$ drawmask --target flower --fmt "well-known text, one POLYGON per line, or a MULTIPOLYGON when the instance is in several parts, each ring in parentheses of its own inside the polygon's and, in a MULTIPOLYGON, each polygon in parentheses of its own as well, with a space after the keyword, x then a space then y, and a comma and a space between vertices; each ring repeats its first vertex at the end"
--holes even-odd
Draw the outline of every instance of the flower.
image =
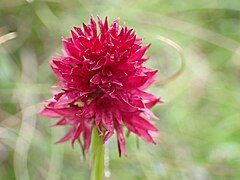
POLYGON ((110 27, 106 16, 104 23, 99 17, 97 22, 91 17, 89 26, 83 23, 83 29, 75 26, 71 32, 71 38, 63 39, 64 51, 62 56, 53 58, 50 64, 59 82, 54 88, 54 97, 50 100, 41 113, 44 116, 56 118, 61 118, 55 125, 60 126, 70 125, 70 129, 66 135, 57 142, 63 142, 71 140, 72 145, 82 137, 84 144, 84 150, 88 150, 90 146, 93 127, 96 126, 100 136, 102 136, 105 142, 116 132, 118 143, 119 153, 126 155, 125 142, 125 137, 123 127, 125 127, 131 132, 151 143, 155 143, 152 134, 158 132, 158 129, 148 120, 155 115, 150 110, 155 104, 161 102, 161 99, 151 94, 143 91, 154 82, 154 77, 158 71, 144 67, 143 64, 148 58, 143 57, 150 45, 142 46, 142 39, 137 37, 133 29, 126 27, 120 27, 119 20, 115 20, 110 27))

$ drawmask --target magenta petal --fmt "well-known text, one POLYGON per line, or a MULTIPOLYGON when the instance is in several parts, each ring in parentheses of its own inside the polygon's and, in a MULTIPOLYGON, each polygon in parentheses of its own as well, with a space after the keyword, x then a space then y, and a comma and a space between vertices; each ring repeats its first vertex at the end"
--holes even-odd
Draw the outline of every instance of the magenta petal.
POLYGON ((117 110, 115 110, 113 114, 119 125, 122 125, 123 123, 122 117, 121 113, 117 110))
POLYGON ((125 139, 122 128, 118 123, 115 128, 116 128, 118 143, 119 153, 120 157, 121 155, 125 155, 126 157, 127 153, 125 147, 125 139))
POLYGON ((148 133, 149 132, 141 129, 137 129, 137 134, 142 137, 145 141, 155 144, 157 143, 153 140, 153 137, 148 133))
POLYGON ((103 141, 105 144, 106 140, 107 142, 108 140, 114 133, 114 131, 107 131, 105 134, 103 141))
POLYGON ((93 44, 90 42, 90 40, 83 36, 81 36, 77 39, 79 39, 81 44, 82 44, 83 47, 89 47, 93 44))
POLYGON ((66 135, 56 142, 57 143, 62 143, 67 141, 71 139, 74 132, 73 128, 72 130, 69 131, 66 135))
POLYGON ((132 116, 131 121, 132 125, 133 123, 135 127, 140 128, 144 130, 158 131, 158 129, 148 121, 141 117, 142 116, 135 115, 137 116, 132 116))
POLYGON ((79 139, 82 132, 83 132, 84 128, 83 129, 83 125, 81 122, 81 125, 80 123, 74 133, 71 144, 72 144, 72 147, 74 147, 74 145, 75 141, 79 139))
POLYGON ((113 132, 113 117, 111 112, 107 111, 105 111, 104 113, 103 111, 103 115, 102 118, 103 116, 102 122, 103 120, 103 124, 107 130, 107 131, 112 132, 113 132))
POLYGON ((59 121, 56 121, 58 122, 53 125, 54 126, 60 126, 68 124, 67 123, 67 122, 65 118, 60 119, 59 121))
POLYGON ((74 28, 74 29, 78 35, 79 36, 83 36, 84 34, 81 28, 75 27, 74 28))
POLYGON ((140 60, 143 56, 144 54, 150 46, 150 44, 140 49, 133 54, 129 59, 129 61, 133 61, 140 60))
POLYGON ((74 48, 74 45, 67 40, 64 40, 63 43, 65 48, 65 52, 66 51, 68 55, 73 56, 77 58, 78 58, 81 53, 75 46, 74 48))
POLYGON ((84 148, 87 152, 88 151, 90 146, 92 133, 93 123, 93 121, 88 121, 86 125, 85 123, 85 130, 83 135, 84 139, 84 148))
POLYGON ((92 82, 94 84, 99 84, 101 79, 100 75, 99 74, 95 74, 90 80, 90 82, 92 82))
POLYGON ((42 116, 51 117, 53 118, 60 117, 60 115, 54 111, 48 108, 43 109, 40 113, 42 116))
POLYGON ((60 107, 68 104, 71 103, 79 98, 81 94, 77 92, 73 91, 74 92, 68 92, 61 96, 58 101, 57 101, 55 105, 56 107, 60 107))
POLYGON ((138 115, 130 116, 132 115, 125 115, 126 122, 125 122, 128 129, 137 135, 141 137, 145 140, 147 141, 155 144, 155 142, 152 137, 148 132, 149 131, 154 131, 158 132, 158 129, 154 126, 148 121, 138 115))
POLYGON ((52 110, 56 113, 57 113, 62 116, 71 116, 77 114, 79 110, 79 109, 74 107, 72 108, 66 108, 56 109, 52 108, 52 110))
POLYGON ((90 22, 91 29, 94 37, 98 36, 97 35, 97 26, 95 20, 94 21, 93 17, 91 17, 90 22))
POLYGON ((151 136, 148 132, 147 130, 140 129, 136 127, 134 127, 134 125, 126 123, 127 128, 132 132, 145 140, 145 141, 155 144, 155 142, 151 136))
POLYGON ((103 60, 101 59, 94 64, 93 65, 91 69, 92 71, 93 69, 93 71, 98 69, 102 67, 104 64, 103 65, 103 60))

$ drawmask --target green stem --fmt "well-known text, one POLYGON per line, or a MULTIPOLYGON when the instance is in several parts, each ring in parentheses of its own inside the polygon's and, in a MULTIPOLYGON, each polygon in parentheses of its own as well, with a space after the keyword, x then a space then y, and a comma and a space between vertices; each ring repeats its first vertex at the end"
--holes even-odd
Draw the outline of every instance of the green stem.
POLYGON ((93 180, 103 180, 104 170, 104 151, 103 138, 99 136, 98 132, 95 126, 93 130, 92 148, 91 156, 92 156, 91 162, 92 164, 91 171, 91 175, 90 179, 93 180))

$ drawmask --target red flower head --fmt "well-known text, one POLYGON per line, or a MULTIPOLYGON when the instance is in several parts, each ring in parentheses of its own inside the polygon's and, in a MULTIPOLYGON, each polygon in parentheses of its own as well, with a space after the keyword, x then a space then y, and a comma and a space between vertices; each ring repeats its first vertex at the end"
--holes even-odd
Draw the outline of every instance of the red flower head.
POLYGON ((153 95, 143 91, 154 82, 154 76, 158 71, 144 67, 143 63, 148 59, 143 57, 149 46, 142 46, 142 39, 137 37, 133 30, 126 27, 120 27, 119 20, 115 20, 110 27, 106 17, 104 23, 99 17, 97 24, 92 17, 89 25, 83 24, 83 28, 76 27, 71 31, 72 37, 63 40, 64 48, 64 53, 61 57, 57 57, 52 60, 50 64, 59 81, 56 87, 62 90, 56 93, 42 112, 41 114, 49 117, 60 118, 56 125, 60 126, 65 125, 71 125, 70 131, 61 139, 57 142, 64 142, 71 139, 72 144, 82 136, 84 141, 84 149, 88 151, 91 141, 91 137, 93 126, 97 127, 100 136, 103 136, 105 143, 116 131, 120 155, 122 154, 126 155, 125 144, 125 137, 123 131, 124 126, 130 131, 149 142, 155 143, 150 132, 158 132, 157 128, 149 122, 149 118, 154 116, 149 109, 161 100, 153 95))

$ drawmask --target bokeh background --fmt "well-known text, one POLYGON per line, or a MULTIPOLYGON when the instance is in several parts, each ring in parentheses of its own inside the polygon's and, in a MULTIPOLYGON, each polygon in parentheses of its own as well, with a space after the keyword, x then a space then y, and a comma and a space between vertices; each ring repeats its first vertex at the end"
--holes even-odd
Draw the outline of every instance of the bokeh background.
POLYGON ((156 146, 140 141, 138 149, 136 137, 132 135, 127 139, 128 156, 119 159, 115 137, 106 144, 105 179, 118 180, 188 179, 192 180, 225 179, 240 179, 240 51, 240 0, 203 0, 199 1, 191 0, 178 1, 172 0, 96 0, 0 0, 0 129, 0 180, 24 179, 72 180, 88 179, 90 171, 89 156, 85 162, 82 157, 81 149, 77 144, 73 150, 69 143, 55 145, 54 142, 65 132, 64 128, 53 128, 49 127, 55 120, 38 117, 38 113, 42 106, 41 102, 51 97, 50 88, 56 81, 48 63, 51 58, 62 52, 61 36, 66 37, 70 35, 70 29, 74 26, 81 26, 81 22, 88 22, 90 15, 103 17, 108 16, 110 21, 119 17, 122 23, 134 28, 139 36, 144 37, 144 43, 153 43, 148 54, 152 59, 146 66, 161 70, 157 78, 158 83, 148 90, 164 99, 164 104, 156 106, 153 111, 161 119, 155 123, 161 131, 161 135, 156 146), (166 43, 159 40, 157 36, 163 36, 174 41, 182 47, 185 60, 185 69, 177 78, 167 81, 182 65, 177 51, 166 43), (12 32, 16 33, 3 36, 12 32))

